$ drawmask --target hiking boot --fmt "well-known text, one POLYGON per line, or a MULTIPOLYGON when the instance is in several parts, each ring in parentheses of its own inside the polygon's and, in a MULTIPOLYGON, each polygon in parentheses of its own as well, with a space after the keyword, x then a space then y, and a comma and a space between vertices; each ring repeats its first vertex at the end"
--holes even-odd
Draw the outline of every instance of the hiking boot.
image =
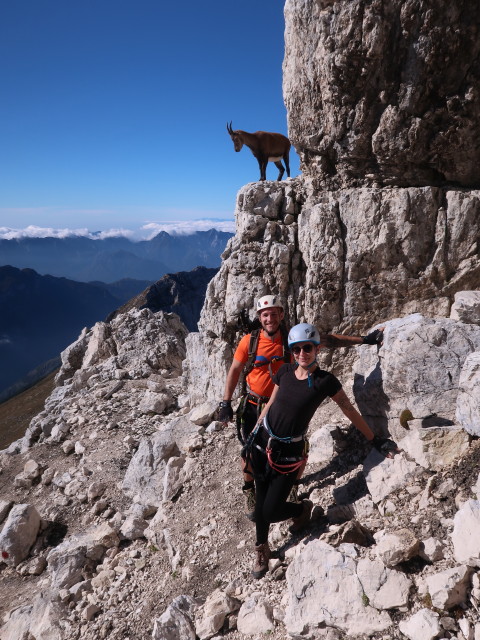
POLYGON ((243 488, 242 491, 245 497, 246 503, 246 517, 253 522, 255 521, 255 509, 256 505, 255 488, 251 487, 252 488, 243 488))
POLYGON ((256 545, 255 548, 256 560, 252 572, 252 576, 256 579, 263 577, 268 570, 268 562, 270 558, 271 553, 267 542, 260 545, 256 545))
POLYGON ((289 528, 290 533, 295 533, 301 530, 309 523, 313 506, 312 501, 308 500, 302 500, 303 508, 302 513, 297 518, 293 518, 293 524, 289 528))

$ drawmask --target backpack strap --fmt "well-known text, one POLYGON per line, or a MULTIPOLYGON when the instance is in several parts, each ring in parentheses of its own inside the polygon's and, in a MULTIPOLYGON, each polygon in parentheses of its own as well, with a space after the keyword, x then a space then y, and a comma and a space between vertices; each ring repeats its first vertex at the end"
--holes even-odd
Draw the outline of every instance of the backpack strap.
POLYGON ((246 378, 251 371, 254 367, 260 334, 260 329, 256 329, 251 332, 250 336, 248 352, 248 358, 243 370, 242 374, 242 378, 241 387, 242 395, 245 395, 247 391, 246 378))
POLYGON ((292 360, 291 353, 288 343, 288 331, 283 321, 280 326, 280 330, 282 339, 283 347, 283 359, 285 363, 291 363, 292 360))

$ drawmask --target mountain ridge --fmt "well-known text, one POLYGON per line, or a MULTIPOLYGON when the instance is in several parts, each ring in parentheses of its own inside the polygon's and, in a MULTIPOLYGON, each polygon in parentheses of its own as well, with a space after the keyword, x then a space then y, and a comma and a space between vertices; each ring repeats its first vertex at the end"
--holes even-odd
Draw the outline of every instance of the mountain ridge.
POLYGON ((55 238, 51 237, 37 238, 0 239, 0 264, 9 265, 19 268, 32 268, 40 274, 68 278, 84 282, 99 280, 107 283, 127 278, 156 281, 164 274, 190 270, 200 265, 211 268, 218 267, 220 263, 220 255, 233 234, 213 229, 206 231, 198 231, 189 235, 171 235, 163 231, 150 240, 133 241, 121 236, 95 239, 80 237, 55 238))

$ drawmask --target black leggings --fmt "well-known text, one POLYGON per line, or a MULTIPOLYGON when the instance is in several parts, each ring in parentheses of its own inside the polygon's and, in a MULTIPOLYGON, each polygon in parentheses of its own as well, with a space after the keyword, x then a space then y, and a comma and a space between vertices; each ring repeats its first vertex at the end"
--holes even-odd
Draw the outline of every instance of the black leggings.
POLYGON ((273 470, 268 464, 266 455, 255 447, 251 450, 256 492, 256 501, 255 516, 257 545, 263 544, 268 541, 268 533, 270 523, 278 522, 293 518, 299 517, 304 509, 302 504, 287 502, 288 496, 296 480, 297 470, 287 474, 281 474, 273 470))

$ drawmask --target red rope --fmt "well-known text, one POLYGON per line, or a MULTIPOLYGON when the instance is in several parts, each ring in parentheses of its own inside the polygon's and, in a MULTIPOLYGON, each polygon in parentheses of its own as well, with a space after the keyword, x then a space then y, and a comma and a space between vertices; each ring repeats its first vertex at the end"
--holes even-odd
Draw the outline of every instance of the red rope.
POLYGON ((306 454, 300 459, 296 462, 285 464, 278 464, 273 461, 271 456, 272 450, 271 448, 266 448, 267 460, 272 469, 273 469, 279 473, 286 475, 286 474, 291 473, 298 470, 304 463, 308 458, 306 454))

